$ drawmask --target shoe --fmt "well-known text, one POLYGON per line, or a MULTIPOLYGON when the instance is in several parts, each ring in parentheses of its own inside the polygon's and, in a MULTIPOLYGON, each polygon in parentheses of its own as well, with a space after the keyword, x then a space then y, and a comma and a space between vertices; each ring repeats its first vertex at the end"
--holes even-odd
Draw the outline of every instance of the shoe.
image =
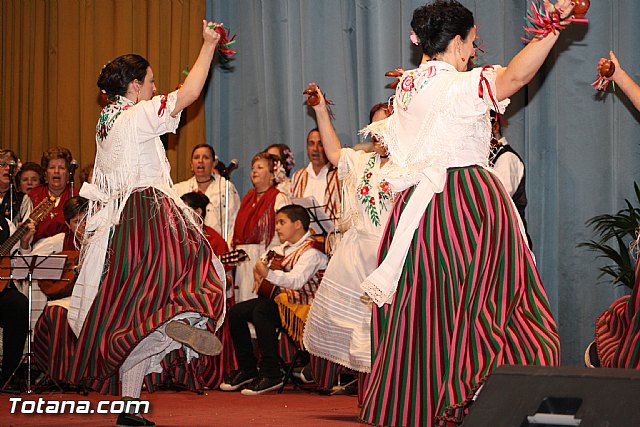
POLYGON ((305 384, 309 384, 316 383, 312 373, 310 364, 307 364, 301 369, 294 368, 293 373, 292 371, 292 376, 298 379, 305 384))
POLYGON ((258 375, 258 371, 251 371, 235 370, 230 373, 220 385, 220 390, 225 391, 235 391, 243 387, 247 384, 251 383, 258 375))
POLYGON ((155 423, 149 420, 148 420, 141 416, 130 414, 125 413, 121 413, 118 417, 116 423, 116 427, 139 426, 155 426, 155 423))
POLYGON ((584 356, 585 366, 588 368, 598 368, 601 366, 597 351, 596 344, 593 340, 587 347, 585 351, 584 356))
POLYGON ((241 391, 241 395, 249 396, 258 395, 267 392, 279 389, 283 384, 283 379, 281 376, 272 378, 261 375, 258 375, 248 386, 241 391))
POLYGON ((218 355, 222 350, 222 344, 218 338, 212 333, 205 329, 200 329, 179 321, 170 321, 165 328, 165 333, 171 338, 188 346, 200 354, 212 356, 218 355))
POLYGON ((329 395, 345 395, 354 396, 358 395, 358 386, 357 379, 355 379, 343 385, 336 385, 332 387, 329 391, 329 395))

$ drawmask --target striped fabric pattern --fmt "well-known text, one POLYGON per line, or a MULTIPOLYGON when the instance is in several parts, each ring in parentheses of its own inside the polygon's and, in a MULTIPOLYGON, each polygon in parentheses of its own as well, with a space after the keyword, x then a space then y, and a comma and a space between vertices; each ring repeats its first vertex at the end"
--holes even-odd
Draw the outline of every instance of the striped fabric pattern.
POLYGON ((213 326, 223 311, 224 290, 212 264, 212 251, 202 235, 187 227, 182 213, 171 200, 158 190, 148 188, 130 195, 121 216, 121 222, 115 227, 110 239, 106 269, 100 289, 89 312, 78 340, 78 346, 69 375, 70 382, 83 384, 102 393, 119 394, 119 381, 118 370, 128 355, 143 338, 176 315, 187 311, 199 313, 210 318, 213 326))
MULTIPOLYGON (((515 210, 509 202, 507 194, 499 180, 487 170, 479 167, 450 168, 444 191, 434 196, 415 235, 392 303, 374 310, 372 338, 373 365, 360 418, 369 424, 391 426, 426 425, 453 425, 461 423, 474 393, 493 369, 502 364, 531 365, 555 365, 559 363, 559 337, 547 298, 530 252, 518 228, 515 210)), ((414 187, 398 195, 381 246, 380 258, 384 257, 406 201, 411 197, 414 187)))
POLYGON ((640 262, 637 263, 635 272, 636 282, 631 295, 624 296, 615 301, 596 321, 596 346, 601 366, 608 368, 623 368, 636 369, 640 368, 640 287, 639 283, 640 267, 640 262))
POLYGON ((35 360, 40 369, 47 373, 49 377, 57 381, 62 382, 67 381, 67 374, 69 370, 72 356, 76 352, 77 339, 70 327, 67 321, 67 309, 56 305, 46 307, 39 318, 34 329, 34 344, 33 348, 35 360))
MULTIPOLYGON (((327 185, 325 189, 325 200, 328 202, 324 209, 326 214, 332 219, 335 219, 340 211, 342 193, 341 195, 340 184, 338 177, 338 169, 331 166, 327 174, 327 185)), ((303 198, 308 180, 308 172, 305 167, 295 172, 292 181, 292 196, 298 198, 303 198)), ((323 203, 325 201, 318 201, 319 203, 323 203)))
POLYGON ((331 362, 328 360, 314 355, 310 355, 310 364, 312 373, 318 387, 323 390, 329 390, 337 384, 339 375, 344 372, 350 372, 350 370, 345 367, 335 363, 331 362))

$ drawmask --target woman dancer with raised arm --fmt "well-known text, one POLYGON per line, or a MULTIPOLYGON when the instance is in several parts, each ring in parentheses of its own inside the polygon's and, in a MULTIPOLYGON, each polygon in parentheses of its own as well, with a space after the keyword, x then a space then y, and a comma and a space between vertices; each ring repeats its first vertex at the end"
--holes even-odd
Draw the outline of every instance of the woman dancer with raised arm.
MULTIPOLYGON (((349 148, 343 148, 330 119, 324 95, 314 82, 308 86, 318 93, 319 103, 313 106, 325 152, 330 162, 338 168, 338 176, 343 184, 345 194, 343 218, 349 225, 328 265, 306 321, 304 340, 305 347, 311 354, 362 373, 368 373, 371 369, 371 302, 359 286, 376 267, 377 250, 392 206, 391 194, 387 183, 381 177, 381 173, 388 161, 388 154, 383 144, 374 135, 373 140, 374 152, 370 153, 349 148)), ((311 365, 314 378, 321 388, 330 389, 336 376, 331 372, 337 369, 312 357, 311 365)), ((387 118, 390 114, 390 106, 384 102, 374 105, 370 112, 370 123, 387 118)), ((362 380, 358 385, 361 392, 362 380)))
MULTIPOLYGON (((373 319, 373 366, 361 414, 363 422, 388 426, 460 424, 474 395, 490 372, 500 364, 554 365, 560 362, 560 345, 556 326, 516 209, 499 179, 487 169, 491 132, 489 110, 503 113, 509 97, 531 80, 559 38, 559 30, 536 38, 519 52, 507 67, 486 67, 467 70, 475 51, 476 30, 472 13, 455 0, 437 0, 413 11, 411 40, 422 47, 423 59, 419 68, 404 72, 396 89, 391 117, 368 126, 364 131, 380 136, 389 150, 391 162, 382 171, 385 180, 398 192, 380 249, 379 266, 361 286, 377 304, 373 319)), ((544 6, 561 22, 573 9, 569 0, 558 1, 556 13, 548 1, 544 6)))
MULTIPOLYGON (((213 331, 221 325, 224 315, 224 271, 200 230, 199 221, 173 189, 168 162, 159 135, 176 130, 182 111, 199 97, 208 74, 219 37, 214 23, 202 22, 203 43, 198 57, 183 85, 177 90, 168 94, 155 96, 154 74, 147 60, 136 54, 123 55, 106 64, 100 74, 98 85, 109 101, 101 112, 96 131, 97 150, 92 184, 84 183, 80 193, 90 201, 79 277, 75 286, 68 316, 70 325, 78 336, 77 351, 72 363, 69 378, 72 383, 80 383, 103 393, 121 394, 125 398, 138 399, 145 374, 162 371, 160 364, 166 354, 181 348, 186 351, 185 365, 200 353, 211 355, 219 353, 220 344, 212 333, 205 330, 207 322, 213 322, 213 331)), ((137 414, 121 413, 117 425, 155 425, 137 414)))

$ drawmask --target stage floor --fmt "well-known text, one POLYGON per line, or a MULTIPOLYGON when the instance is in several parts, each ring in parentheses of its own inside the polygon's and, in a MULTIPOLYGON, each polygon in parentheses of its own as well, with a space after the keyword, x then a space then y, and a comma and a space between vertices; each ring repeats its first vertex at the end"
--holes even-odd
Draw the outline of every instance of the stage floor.
MULTIPOLYGON (((237 392, 206 391, 202 396, 191 392, 160 391, 153 393, 143 392, 141 399, 147 399, 150 403, 150 412, 145 416, 160 426, 241 426, 248 425, 271 426, 363 426, 356 421, 359 413, 356 396, 335 395, 327 396, 300 390, 288 386, 282 394, 271 393, 258 396, 244 396, 237 392)), ((104 414, 11 414, 12 398, 18 397, 25 401, 37 401, 41 398, 47 401, 57 400, 90 401, 94 408, 100 399, 113 400, 111 396, 104 396, 97 393, 90 393, 86 396, 72 392, 23 395, 0 394, 0 426, 113 426, 118 415, 104 414)), ((22 401, 15 406, 19 411, 22 401)), ((29 411, 30 404, 24 407, 29 411)), ((47 408, 45 403, 40 406, 47 408)))

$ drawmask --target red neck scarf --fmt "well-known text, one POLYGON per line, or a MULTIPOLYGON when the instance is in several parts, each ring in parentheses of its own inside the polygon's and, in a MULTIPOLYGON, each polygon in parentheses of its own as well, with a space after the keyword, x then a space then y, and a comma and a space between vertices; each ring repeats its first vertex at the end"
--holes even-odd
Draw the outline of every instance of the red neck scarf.
POLYGON ((267 246, 271 241, 275 232, 275 211, 274 207, 276 198, 280 192, 275 186, 271 186, 259 199, 255 188, 249 191, 242 201, 236 219, 234 229, 233 243, 234 247, 240 244, 254 244, 264 242, 267 246))

